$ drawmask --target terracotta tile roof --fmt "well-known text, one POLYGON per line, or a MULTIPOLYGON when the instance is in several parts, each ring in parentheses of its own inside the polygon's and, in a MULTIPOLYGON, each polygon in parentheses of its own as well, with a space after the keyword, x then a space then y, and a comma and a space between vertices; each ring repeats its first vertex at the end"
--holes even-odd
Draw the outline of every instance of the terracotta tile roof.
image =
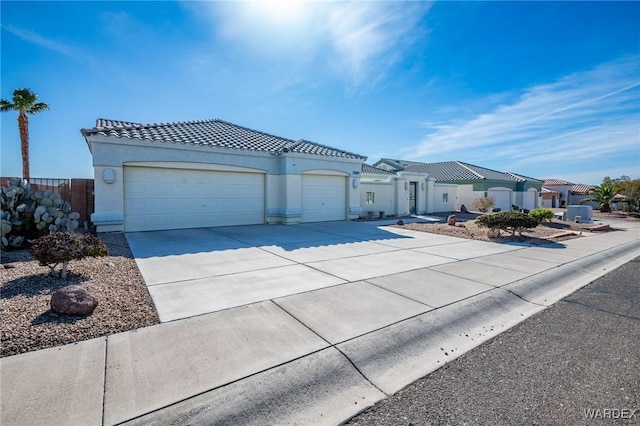
POLYGON ((559 186, 568 185, 572 185, 574 184, 563 180, 555 179, 546 179, 542 182, 544 186, 559 186))
POLYGON ((364 156, 302 139, 296 141, 262 132, 217 119, 162 123, 146 124, 103 119, 98 119, 94 128, 81 129, 82 134, 86 137, 97 135, 119 138, 146 140, 163 143, 187 144, 241 150, 269 152, 275 154, 290 152, 363 160, 367 160, 364 156))
POLYGON ((384 175, 386 176, 391 175, 395 175, 395 172, 390 171, 372 166, 367 164, 363 164, 362 167, 361 173, 363 174, 384 175))
POLYGON ((559 194, 559 191, 554 190, 543 186, 541 189, 541 193, 545 194, 546 193, 555 194, 559 194))
POLYGON ((592 186, 583 184, 575 184, 571 189, 571 193, 574 194, 586 194, 591 190, 592 186))
POLYGON ((539 182, 539 180, 518 175, 511 173, 506 173, 458 161, 453 161, 434 163, 426 163, 410 161, 390 159, 381 159, 379 163, 384 163, 401 171, 417 173, 424 173, 432 177, 437 181, 466 181, 489 180, 516 182, 532 181, 539 182))

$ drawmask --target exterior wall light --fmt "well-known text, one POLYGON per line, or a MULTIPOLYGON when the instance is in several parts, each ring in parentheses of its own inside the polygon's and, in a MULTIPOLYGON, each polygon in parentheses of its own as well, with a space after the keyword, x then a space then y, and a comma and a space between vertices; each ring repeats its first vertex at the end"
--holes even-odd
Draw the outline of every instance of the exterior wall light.
POLYGON ((111 184, 115 182, 116 178, 116 174, 114 169, 107 168, 109 169, 104 169, 103 174, 103 181, 107 184, 111 184))

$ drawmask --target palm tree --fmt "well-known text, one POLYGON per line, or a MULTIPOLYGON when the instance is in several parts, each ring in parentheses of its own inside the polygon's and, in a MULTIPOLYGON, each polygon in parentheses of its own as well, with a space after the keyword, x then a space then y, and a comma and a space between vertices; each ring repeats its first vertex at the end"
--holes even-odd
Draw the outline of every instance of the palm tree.
POLYGON ((23 170, 23 179, 30 180, 29 151, 29 136, 28 119, 27 114, 34 114, 49 109, 49 105, 43 102, 38 102, 38 96, 28 88, 20 88, 13 91, 13 95, 12 102, 2 99, 0 102, 0 109, 2 112, 12 110, 18 111, 18 125, 21 143, 21 150, 23 170))
POLYGON ((587 199, 581 201, 580 204, 584 204, 590 202, 597 202, 599 205, 599 210, 602 212, 610 212, 611 210, 610 205, 613 201, 617 193, 616 191, 616 187, 613 182, 603 181, 602 185, 595 186, 588 192, 591 198, 587 199))

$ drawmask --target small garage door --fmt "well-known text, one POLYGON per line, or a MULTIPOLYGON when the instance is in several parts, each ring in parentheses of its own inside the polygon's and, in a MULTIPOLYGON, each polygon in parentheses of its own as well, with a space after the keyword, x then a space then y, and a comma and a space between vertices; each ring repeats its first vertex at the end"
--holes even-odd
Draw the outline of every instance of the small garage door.
POLYGON ((522 208, 531 210, 535 208, 535 203, 537 195, 537 191, 528 191, 523 194, 524 195, 523 204, 522 208))
POLYGON ((499 208, 503 211, 510 211, 512 203, 511 200, 511 191, 507 190, 488 190, 488 196, 493 198, 495 202, 494 208, 499 208))
POLYGON ((254 224, 264 223, 264 175, 260 173, 250 173, 138 167, 124 167, 124 194, 125 232, 142 231, 254 224))
POLYGON ((341 176, 302 174, 302 222, 314 222, 338 220, 346 220, 346 177, 341 176))

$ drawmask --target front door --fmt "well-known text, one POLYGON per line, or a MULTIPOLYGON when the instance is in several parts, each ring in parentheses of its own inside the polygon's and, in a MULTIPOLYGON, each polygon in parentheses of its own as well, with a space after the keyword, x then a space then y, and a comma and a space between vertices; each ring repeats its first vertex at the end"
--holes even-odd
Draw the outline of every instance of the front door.
POLYGON ((409 206, 411 215, 412 214, 417 214, 417 182, 410 182, 410 183, 409 206))

